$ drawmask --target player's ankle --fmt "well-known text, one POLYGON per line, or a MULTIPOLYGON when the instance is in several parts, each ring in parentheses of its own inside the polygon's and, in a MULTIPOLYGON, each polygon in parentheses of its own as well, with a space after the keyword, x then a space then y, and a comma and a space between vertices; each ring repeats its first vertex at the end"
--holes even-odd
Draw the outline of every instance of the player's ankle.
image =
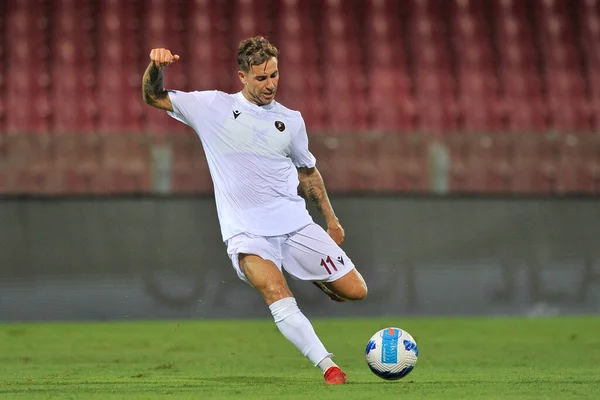
POLYGON ((318 366, 322 371, 324 374, 329 368, 333 367, 335 367, 338 365, 330 358, 332 357, 326 357, 317 364, 317 368, 318 366))

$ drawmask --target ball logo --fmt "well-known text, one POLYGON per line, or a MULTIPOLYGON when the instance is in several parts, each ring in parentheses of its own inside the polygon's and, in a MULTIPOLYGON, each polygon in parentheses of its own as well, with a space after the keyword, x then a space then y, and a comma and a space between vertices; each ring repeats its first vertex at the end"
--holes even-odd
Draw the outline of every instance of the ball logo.
POLYGON ((372 350, 376 349, 376 342, 374 340, 370 340, 367 345, 366 350, 366 354, 368 355, 372 350))
POLYGON ((281 121, 275 121, 275 127, 281 132, 283 132, 285 129, 285 124, 281 121))

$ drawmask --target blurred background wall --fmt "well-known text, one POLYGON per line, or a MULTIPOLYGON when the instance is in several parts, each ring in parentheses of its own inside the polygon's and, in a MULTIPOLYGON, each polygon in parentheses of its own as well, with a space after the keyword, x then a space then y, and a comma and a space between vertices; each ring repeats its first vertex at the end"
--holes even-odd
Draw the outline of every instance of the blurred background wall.
POLYGON ((312 148, 348 234, 346 249, 363 270, 372 288, 369 300, 356 306, 333 307, 306 285, 293 285, 310 313, 328 315, 598 312, 599 298, 600 90, 600 0, 3 0, 0 9, 0 320, 35 319, 193 317, 264 315, 261 301, 235 277, 219 238, 209 173, 199 140, 189 128, 141 102, 141 81, 151 47, 167 47, 182 58, 166 70, 166 87, 187 90, 217 89, 229 92, 240 91, 235 60, 236 45, 247 36, 266 35, 280 50, 281 80, 277 100, 304 113, 312 148))

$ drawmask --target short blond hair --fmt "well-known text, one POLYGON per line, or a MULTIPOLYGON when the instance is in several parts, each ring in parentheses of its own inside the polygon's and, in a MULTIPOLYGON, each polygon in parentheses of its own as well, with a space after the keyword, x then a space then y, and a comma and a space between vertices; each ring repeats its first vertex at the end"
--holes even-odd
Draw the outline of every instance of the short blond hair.
POLYGON ((272 57, 278 58, 278 49, 262 36, 257 36, 240 41, 237 54, 237 62, 241 71, 248 72, 253 65, 258 65, 262 64, 272 57))

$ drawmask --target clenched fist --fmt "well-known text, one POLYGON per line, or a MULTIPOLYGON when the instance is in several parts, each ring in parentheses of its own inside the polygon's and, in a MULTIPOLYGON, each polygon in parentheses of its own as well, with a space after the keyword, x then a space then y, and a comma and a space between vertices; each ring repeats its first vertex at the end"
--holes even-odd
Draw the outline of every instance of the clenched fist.
POLYGON ((179 55, 174 55, 167 49, 161 48, 151 49, 150 56, 150 60, 153 61, 156 67, 159 68, 165 67, 173 63, 179 59, 179 55))

